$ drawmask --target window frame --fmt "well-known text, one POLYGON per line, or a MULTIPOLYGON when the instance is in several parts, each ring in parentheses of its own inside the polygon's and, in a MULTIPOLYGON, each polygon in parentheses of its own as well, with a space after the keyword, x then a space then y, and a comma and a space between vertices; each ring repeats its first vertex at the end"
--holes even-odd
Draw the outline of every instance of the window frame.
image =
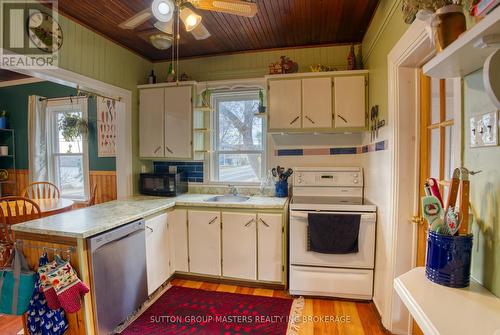
POLYGON ((258 115, 255 117, 260 117, 262 120, 262 150, 219 150, 220 145, 219 126, 219 110, 218 106, 220 102, 229 101, 242 101, 250 99, 259 100, 259 89, 243 89, 241 90, 237 90, 212 92, 211 97, 211 104, 214 108, 213 115, 211 122, 211 127, 213 130, 210 145, 212 149, 210 153, 210 184, 216 184, 247 185, 252 186, 261 184, 261 180, 251 182, 243 181, 233 182, 235 181, 226 181, 220 180, 219 171, 219 158, 221 154, 261 154, 261 179, 265 176, 266 172, 267 150, 267 117, 258 115))
POLYGON ((60 184, 59 177, 56 172, 56 161, 57 157, 82 156, 84 193, 82 198, 68 198, 77 202, 82 201, 87 201, 90 196, 89 154, 88 143, 88 135, 82 135, 82 153, 58 153, 56 149, 58 145, 58 133, 57 114, 61 112, 73 111, 82 113, 82 119, 88 122, 88 107, 87 98, 78 98, 74 97, 71 99, 49 101, 47 105, 46 121, 47 127, 47 156, 49 181, 57 186, 62 194, 62 189, 60 184))

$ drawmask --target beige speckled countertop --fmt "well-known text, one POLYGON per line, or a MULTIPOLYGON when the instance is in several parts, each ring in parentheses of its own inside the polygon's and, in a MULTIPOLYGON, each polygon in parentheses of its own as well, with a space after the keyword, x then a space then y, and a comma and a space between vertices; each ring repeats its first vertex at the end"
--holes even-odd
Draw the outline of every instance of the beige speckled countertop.
POLYGON ((231 202, 221 203, 207 202, 206 200, 215 195, 201 194, 186 194, 176 197, 169 198, 159 197, 137 196, 121 200, 117 200, 82 209, 67 212, 52 216, 17 224, 11 227, 13 231, 19 232, 78 238, 86 238, 109 230, 138 219, 146 217, 176 206, 186 206, 220 208, 263 209, 282 209, 286 206, 287 198, 265 197, 253 196, 245 202, 231 202))

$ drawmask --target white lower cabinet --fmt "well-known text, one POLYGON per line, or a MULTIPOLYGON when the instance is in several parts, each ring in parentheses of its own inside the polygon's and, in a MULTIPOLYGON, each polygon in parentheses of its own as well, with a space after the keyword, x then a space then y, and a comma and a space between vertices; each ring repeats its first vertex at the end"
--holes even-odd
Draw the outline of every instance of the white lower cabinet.
POLYGON ((188 261, 188 239, 187 216, 187 211, 183 209, 178 209, 169 213, 169 226, 171 253, 171 264, 172 272, 178 271, 181 272, 189 272, 188 261))
POLYGON ((164 213, 150 219, 146 220, 146 240, 147 272, 147 278, 148 294, 151 294, 163 284, 167 281, 171 274, 170 261, 170 252, 169 237, 167 221, 168 214, 164 213))
POLYGON ((257 257, 256 214, 248 213, 238 213, 228 212, 222 214, 222 253, 223 258, 222 275, 225 277, 253 280, 257 280, 257 257))
POLYGON ((221 230, 220 212, 212 211, 188 211, 189 269, 191 273, 221 276, 221 230))
POLYGON ((282 214, 258 214, 258 221, 257 226, 258 234, 258 260, 258 280, 263 281, 282 282, 283 276, 283 236, 284 232, 282 214))

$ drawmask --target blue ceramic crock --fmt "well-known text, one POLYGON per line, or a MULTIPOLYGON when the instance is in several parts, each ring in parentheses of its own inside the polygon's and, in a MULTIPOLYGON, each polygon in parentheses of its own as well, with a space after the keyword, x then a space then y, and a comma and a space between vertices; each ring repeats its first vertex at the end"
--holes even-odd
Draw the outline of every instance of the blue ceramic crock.
POLYGON ((287 180, 281 180, 275 183, 275 189, 276 197, 288 197, 288 184, 287 180))
POLYGON ((469 287, 472 248, 473 242, 473 235, 453 236, 439 234, 435 232, 429 231, 427 245, 426 277, 430 280, 438 284, 450 287, 459 288, 469 287))

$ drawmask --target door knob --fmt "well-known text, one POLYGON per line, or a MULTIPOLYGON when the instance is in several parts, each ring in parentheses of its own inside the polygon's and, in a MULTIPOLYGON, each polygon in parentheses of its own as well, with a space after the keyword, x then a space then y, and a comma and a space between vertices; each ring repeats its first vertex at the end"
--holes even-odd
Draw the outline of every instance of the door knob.
POLYGON ((425 221, 425 219, 417 215, 416 215, 412 217, 411 220, 412 223, 420 225, 423 225, 425 221))

